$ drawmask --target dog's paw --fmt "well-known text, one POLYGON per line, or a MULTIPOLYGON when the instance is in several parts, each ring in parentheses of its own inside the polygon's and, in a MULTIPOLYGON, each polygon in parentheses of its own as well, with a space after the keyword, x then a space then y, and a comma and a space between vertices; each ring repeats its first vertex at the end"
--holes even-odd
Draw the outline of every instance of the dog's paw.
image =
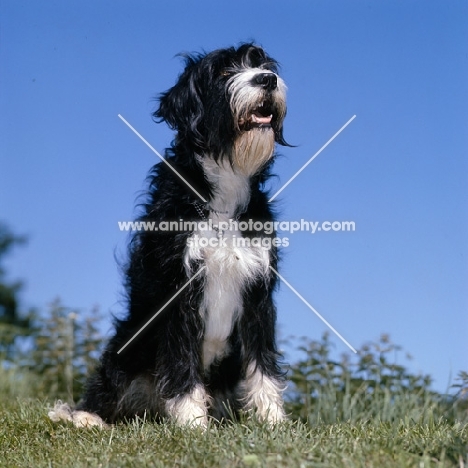
POLYGON ((70 422, 75 426, 79 428, 96 426, 102 428, 108 427, 107 425, 98 415, 84 411, 79 411, 73 410, 68 404, 58 400, 55 404, 53 409, 47 413, 49 417, 53 422, 65 421, 70 422))
POLYGON ((208 424, 208 411, 207 407, 208 403, 208 397, 204 388, 200 385, 195 387, 192 392, 183 396, 166 401, 166 408, 168 415, 179 425, 205 429, 208 424))
POLYGON ((266 413, 259 415, 261 420, 262 420, 269 424, 274 425, 286 420, 286 415, 282 406, 282 405, 271 404, 267 409, 266 413))
POLYGON ((59 399, 55 404, 53 409, 47 413, 49 417, 53 422, 66 421, 72 422, 73 419, 72 414, 73 412, 70 406, 66 403, 64 403, 59 399))
POLYGON ((105 428, 109 426, 102 420, 102 418, 95 414, 84 411, 72 411, 72 420, 73 424, 77 427, 83 427, 87 428, 96 426, 100 428, 105 428))
POLYGON ((271 424, 275 424, 285 420, 286 416, 283 407, 283 402, 282 395, 286 387, 284 382, 277 380, 262 373, 255 365, 255 363, 251 363, 248 367, 246 379, 240 386, 241 392, 245 394, 242 399, 244 403, 244 410, 253 414, 261 421, 271 424))

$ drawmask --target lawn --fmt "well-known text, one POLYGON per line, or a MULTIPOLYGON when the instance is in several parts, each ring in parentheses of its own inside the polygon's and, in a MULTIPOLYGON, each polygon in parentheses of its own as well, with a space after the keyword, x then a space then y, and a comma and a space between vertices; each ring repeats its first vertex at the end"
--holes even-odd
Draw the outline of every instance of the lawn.
POLYGON ((5 467, 255 467, 376 467, 380 468, 393 467, 463 467, 467 460, 468 425, 425 417, 423 423, 408 418, 392 422, 380 422, 376 419, 329 424, 321 423, 310 425, 294 420, 272 428, 250 420, 222 426, 213 425, 205 431, 176 427, 170 424, 156 424, 139 420, 129 424, 121 424, 108 429, 77 429, 67 424, 52 423, 47 416, 47 409, 53 403, 27 398, 14 400, 7 397, 0 404, 0 466, 5 467))

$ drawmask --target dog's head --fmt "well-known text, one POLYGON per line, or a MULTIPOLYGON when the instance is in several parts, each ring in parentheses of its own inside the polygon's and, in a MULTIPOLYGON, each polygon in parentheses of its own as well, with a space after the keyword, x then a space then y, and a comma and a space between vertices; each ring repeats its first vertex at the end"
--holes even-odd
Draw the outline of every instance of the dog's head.
POLYGON ((180 145, 200 157, 209 154, 216 160, 226 158, 241 171, 250 174, 257 172, 272 155, 275 142, 286 145, 283 135, 283 121, 286 114, 286 86, 277 73, 277 62, 267 55, 262 48, 253 44, 243 44, 237 48, 220 49, 207 54, 185 55, 186 65, 175 86, 160 96, 159 107, 154 114, 157 121, 166 121, 169 126, 177 131, 175 146, 180 145))

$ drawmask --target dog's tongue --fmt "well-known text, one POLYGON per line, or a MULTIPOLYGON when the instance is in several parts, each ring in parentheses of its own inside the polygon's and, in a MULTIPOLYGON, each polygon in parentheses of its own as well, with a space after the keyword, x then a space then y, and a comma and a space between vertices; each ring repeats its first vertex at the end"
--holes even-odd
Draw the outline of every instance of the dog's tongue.
POLYGON ((252 122, 259 124, 270 124, 272 119, 272 115, 266 116, 262 116, 259 112, 258 114, 257 112, 252 114, 252 122))

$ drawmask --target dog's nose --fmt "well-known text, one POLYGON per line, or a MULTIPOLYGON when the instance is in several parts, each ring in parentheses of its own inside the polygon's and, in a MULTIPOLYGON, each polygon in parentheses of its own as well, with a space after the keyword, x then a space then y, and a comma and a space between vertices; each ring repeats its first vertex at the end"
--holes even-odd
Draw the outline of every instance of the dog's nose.
POLYGON ((276 89, 277 85, 277 78, 275 74, 273 73, 260 73, 256 75, 255 76, 253 80, 255 84, 260 86, 265 89, 270 91, 276 89))

